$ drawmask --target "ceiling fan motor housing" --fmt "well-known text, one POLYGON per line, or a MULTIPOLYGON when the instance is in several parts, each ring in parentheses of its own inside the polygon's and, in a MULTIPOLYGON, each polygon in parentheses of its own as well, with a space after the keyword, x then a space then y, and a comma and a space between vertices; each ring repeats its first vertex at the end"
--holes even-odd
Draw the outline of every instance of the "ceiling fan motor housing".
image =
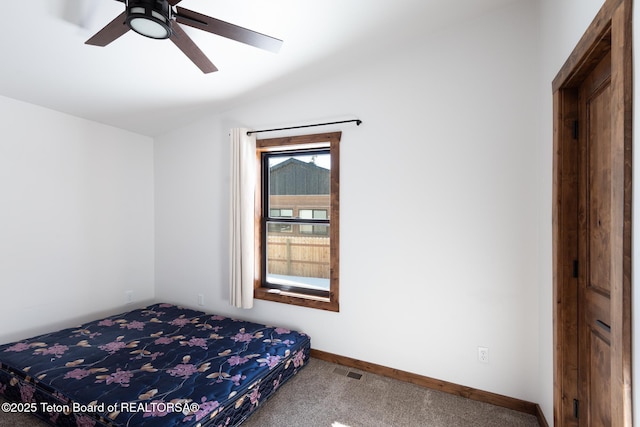
POLYGON ((171 27, 172 11, 170 6, 167 0, 127 0, 126 7, 127 14, 126 21, 127 25, 136 32, 147 37, 158 39, 166 39, 170 37, 172 33, 171 27))

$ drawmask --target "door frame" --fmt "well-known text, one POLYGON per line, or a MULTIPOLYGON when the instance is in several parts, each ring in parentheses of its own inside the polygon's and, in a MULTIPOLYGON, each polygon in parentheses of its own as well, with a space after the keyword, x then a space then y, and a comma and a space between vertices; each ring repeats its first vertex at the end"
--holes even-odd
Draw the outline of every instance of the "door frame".
POLYGON ((611 374, 611 406, 612 426, 632 426, 631 291, 631 233, 632 133, 632 0, 607 0, 553 81, 553 204, 552 227, 553 256, 554 426, 578 426, 578 421, 574 416, 574 401, 578 395, 578 295, 576 274, 578 255, 578 153, 577 132, 581 131, 575 124, 578 118, 578 98, 577 89, 585 78, 607 53, 611 51, 612 127, 612 199, 613 213, 611 228, 623 231, 612 235, 612 253, 611 322, 611 374))

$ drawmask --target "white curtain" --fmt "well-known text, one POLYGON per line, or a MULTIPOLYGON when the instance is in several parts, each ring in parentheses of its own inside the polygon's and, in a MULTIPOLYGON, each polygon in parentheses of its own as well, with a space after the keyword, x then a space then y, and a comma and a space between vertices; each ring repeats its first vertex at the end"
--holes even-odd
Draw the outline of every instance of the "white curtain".
POLYGON ((256 171, 256 139, 254 135, 248 136, 247 129, 235 128, 231 130, 231 197, 230 220, 230 274, 231 278, 230 287, 230 304, 239 308, 253 308, 254 279, 254 230, 256 171))

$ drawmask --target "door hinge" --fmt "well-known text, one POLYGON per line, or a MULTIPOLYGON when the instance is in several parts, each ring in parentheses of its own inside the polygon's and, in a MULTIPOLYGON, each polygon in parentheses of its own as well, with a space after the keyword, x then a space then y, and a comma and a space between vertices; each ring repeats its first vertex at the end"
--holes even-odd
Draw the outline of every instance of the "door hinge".
POLYGON ((574 260, 573 263, 573 278, 578 278, 578 260, 574 260))
POLYGON ((579 401, 576 399, 574 399, 573 402, 573 412, 574 416, 576 419, 579 418, 579 401))
POLYGON ((575 120, 573 123, 573 139, 577 140, 579 136, 579 124, 578 120, 575 120))

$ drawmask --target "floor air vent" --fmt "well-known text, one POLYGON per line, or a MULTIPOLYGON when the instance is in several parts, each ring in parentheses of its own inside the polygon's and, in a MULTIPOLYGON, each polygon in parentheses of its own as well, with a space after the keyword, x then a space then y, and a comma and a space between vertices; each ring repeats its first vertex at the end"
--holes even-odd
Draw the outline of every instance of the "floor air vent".
POLYGON ((355 379, 359 380, 362 378, 362 374, 351 371, 341 368, 335 368, 333 372, 339 375, 346 376, 355 379))

